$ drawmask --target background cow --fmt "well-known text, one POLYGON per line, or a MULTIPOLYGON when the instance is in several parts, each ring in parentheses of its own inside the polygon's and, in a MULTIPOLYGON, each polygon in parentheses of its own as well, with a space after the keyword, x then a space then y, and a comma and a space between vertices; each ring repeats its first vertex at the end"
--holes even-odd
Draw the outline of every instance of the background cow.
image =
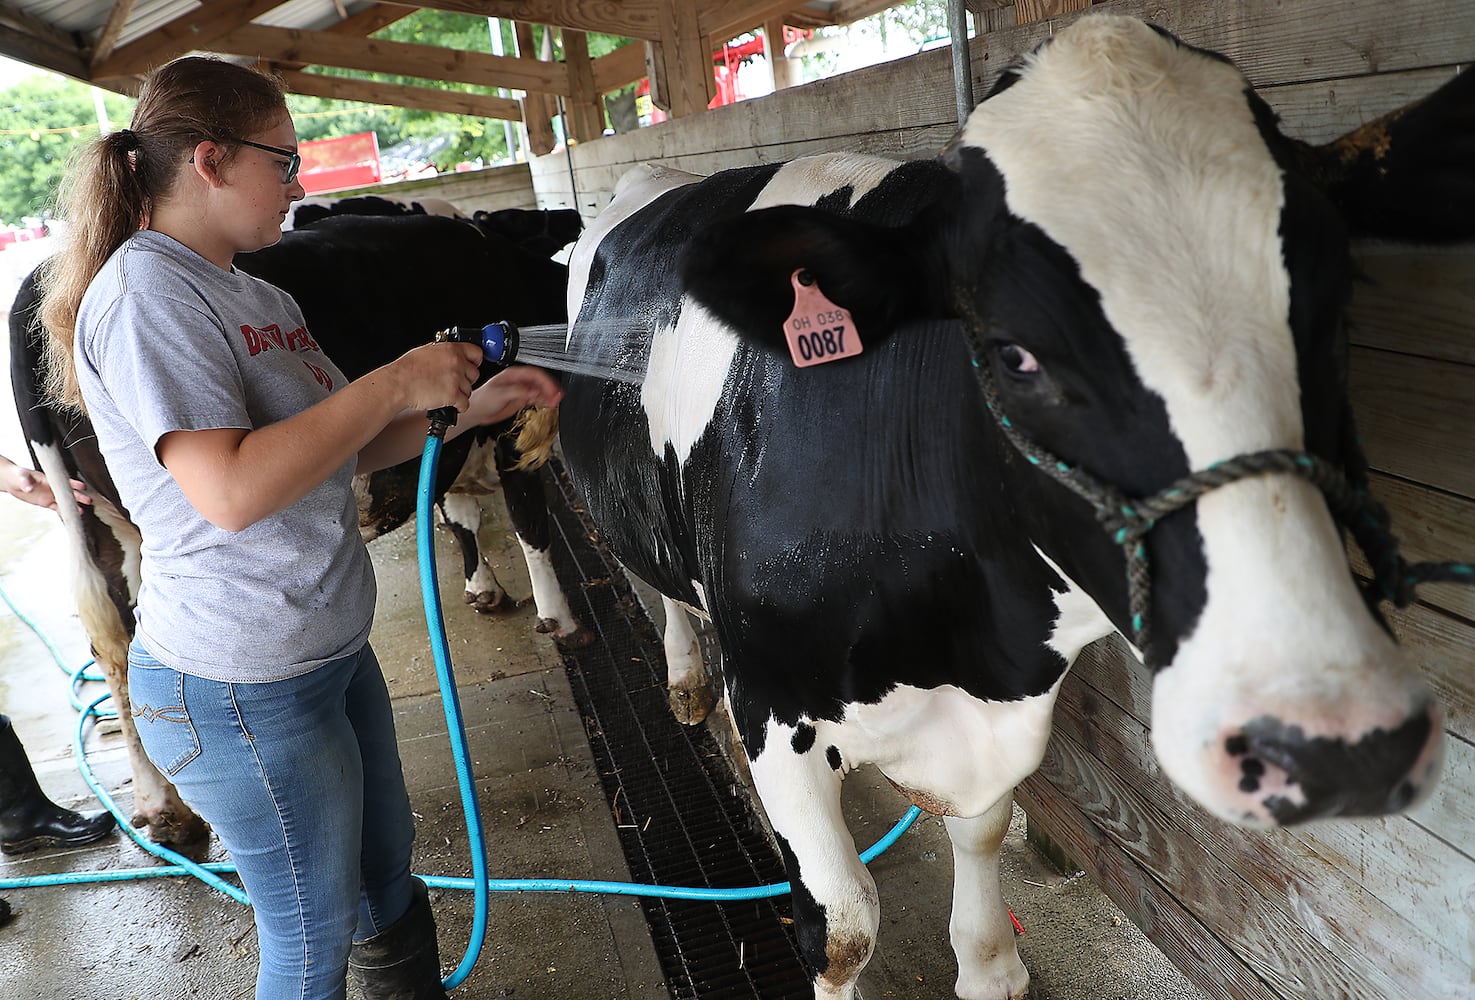
MULTIPOLYGON (((311 334, 346 375, 354 379, 393 359, 447 326, 509 319, 518 324, 553 323, 565 319, 566 269, 561 265, 482 232, 466 222, 418 213, 401 217, 336 216, 285 234, 277 245, 237 257, 235 265, 288 291, 301 306, 311 334)), ((115 698, 134 776, 134 822, 160 843, 187 843, 202 837, 205 828, 142 754, 127 708, 126 649, 133 627, 132 604, 138 588, 139 536, 119 502, 86 419, 48 406, 39 388, 43 383, 34 274, 25 280, 11 312, 12 377, 21 424, 35 460, 53 482, 69 475, 86 481, 95 501, 91 507, 58 504, 77 560, 74 576, 81 621, 115 698)), ((561 642, 586 643, 593 637, 571 613, 548 560, 549 524, 538 474, 514 469, 520 458, 506 423, 460 436, 445 446, 436 487, 440 511, 464 553, 467 601, 484 612, 513 606, 477 545, 481 495, 493 478, 499 480, 532 580, 539 628, 561 642)), ((360 527, 366 541, 400 526, 415 515, 419 468, 417 460, 358 479, 360 527)))
POLYGON ((1348 231, 1407 238, 1467 238, 1475 232, 1471 108, 1475 75, 1466 74, 1420 105, 1321 150, 1289 140, 1234 66, 1135 20, 1093 15, 1074 22, 1004 75, 939 159, 902 163, 842 153, 698 176, 656 167, 631 173, 571 256, 571 352, 644 366, 643 386, 569 377, 561 417, 564 453, 596 523, 620 559, 674 601, 712 618, 722 647, 725 694, 793 882, 797 931, 820 997, 851 997, 880 925, 875 889, 842 822, 839 786, 848 769, 871 761, 922 807, 945 816, 956 858, 952 929, 960 998, 1001 1000, 1028 988, 997 881, 1012 786, 1039 766, 1060 681, 1081 648, 1114 630, 1137 642, 1154 673, 1154 745, 1168 776, 1226 821, 1261 824, 1405 809, 1430 789, 1441 761, 1441 713, 1357 588, 1324 496, 1295 470, 1344 464, 1357 447, 1347 415, 1344 309, 1350 290, 1348 231), (1270 453, 1286 457, 1159 516, 1140 542, 1151 578, 1128 581, 1126 549, 1100 525, 1136 512, 1097 509, 1064 481, 1104 484, 1126 498, 1149 497, 1214 463, 1270 453), (784 333, 808 324, 810 354, 859 337, 862 354, 808 368, 791 361, 784 333), (796 317, 800 289, 829 297, 796 317))

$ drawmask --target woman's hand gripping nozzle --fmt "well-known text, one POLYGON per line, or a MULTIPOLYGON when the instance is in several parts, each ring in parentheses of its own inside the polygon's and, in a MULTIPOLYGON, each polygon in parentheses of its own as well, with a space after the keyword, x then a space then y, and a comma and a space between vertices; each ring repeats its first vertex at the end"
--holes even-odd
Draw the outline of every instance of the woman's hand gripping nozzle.
MULTIPOLYGON (((483 361, 480 373, 473 388, 482 384, 500 371, 511 365, 515 361, 519 339, 517 327, 509 321, 498 321, 480 328, 455 326, 435 332, 434 343, 452 342, 478 344, 483 350, 483 361)), ((441 439, 458 420, 455 407, 441 407, 427 412, 430 422, 428 434, 441 439)))

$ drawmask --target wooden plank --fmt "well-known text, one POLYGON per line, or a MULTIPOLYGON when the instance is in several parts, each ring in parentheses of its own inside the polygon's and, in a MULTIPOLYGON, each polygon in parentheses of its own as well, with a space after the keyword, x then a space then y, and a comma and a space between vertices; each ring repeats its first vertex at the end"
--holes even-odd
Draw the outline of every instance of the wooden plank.
POLYGON ((113 52, 124 26, 134 7, 136 0, 114 0, 106 22, 92 44, 89 64, 94 67, 106 59, 113 52))
MULTIPOLYGON (((1402 557, 1410 563, 1434 561, 1475 561, 1475 504, 1468 500, 1374 471, 1371 476, 1372 495, 1389 511, 1392 533, 1399 543, 1402 557)), ((1475 587, 1451 583, 1422 585, 1417 592, 1421 604, 1475 621, 1475 587)), ((1365 579, 1370 575, 1369 566, 1353 546, 1353 569, 1365 579)))
POLYGON ((769 19, 787 14, 799 4, 798 0, 716 0, 701 8, 698 19, 701 35, 711 39, 716 47, 746 32, 754 32, 769 19))
POLYGON ((534 209, 538 207, 531 183, 529 168, 525 163, 504 166, 378 186, 357 192, 381 194, 387 197, 412 201, 429 197, 437 197, 449 201, 465 214, 470 215, 479 210, 494 211, 505 208, 534 209))
POLYGON ((65 45, 58 43, 49 32, 43 36, 19 28, 14 25, 35 19, 14 8, 0 4, 0 55, 84 81, 89 80, 89 68, 80 49, 69 38, 65 45))
POLYGON ((1258 91, 1279 117, 1286 134, 1310 143, 1328 143, 1385 114, 1426 96, 1457 74, 1454 67, 1443 66, 1364 76, 1262 87, 1258 91))
POLYGON ((217 38, 210 45, 211 51, 285 62, 294 62, 395 74, 425 79, 457 81, 489 88, 501 87, 567 94, 569 90, 568 74, 563 64, 376 39, 343 37, 332 33, 245 25, 217 38))
POLYGON ((633 41, 593 60, 594 91, 598 94, 608 93, 645 78, 647 74, 645 50, 645 44, 633 41))
MULTIPOLYGON (((1241 913, 1256 913, 1243 932, 1256 936, 1272 925, 1336 954, 1367 988, 1309 993, 1313 996, 1399 996, 1402 989, 1416 995, 1439 996, 1459 995, 1452 985, 1466 982, 1471 974, 1470 956, 1451 944, 1439 921, 1427 923, 1382 901, 1364 887, 1356 875, 1311 849, 1290 830, 1253 831, 1227 825, 1208 815, 1164 778, 1148 743, 1146 725, 1123 710, 1099 684, 1103 679, 1109 688, 1124 665, 1113 662, 1110 648, 1084 654, 1079 672, 1066 681, 1056 715, 1057 734, 1090 751, 1076 760, 1077 773, 1062 782, 1058 773, 1026 782, 1039 787, 1037 795, 1065 794, 1117 839, 1129 854, 1157 850, 1155 837, 1163 837, 1174 851, 1191 856, 1177 841, 1195 843, 1221 861, 1260 898, 1280 912, 1271 923, 1262 923, 1264 903, 1247 912, 1236 894, 1223 914, 1203 917, 1221 937, 1229 933, 1214 921, 1237 921, 1241 913), (1105 816, 1121 811, 1120 795, 1139 796, 1169 828, 1155 828, 1150 838, 1132 824, 1120 829, 1105 816)), ((1198 910, 1221 910, 1221 897, 1200 898, 1190 873, 1180 878, 1172 865, 1162 877, 1198 910)), ((1194 859, 1181 862, 1192 868, 1200 863, 1194 859)))
POLYGON ((1038 777, 1016 788, 1015 799, 1026 812, 1066 853, 1084 865, 1096 884, 1137 924, 1144 934, 1212 1000, 1279 1000, 1257 976, 1192 914, 1182 899, 1163 887, 1137 860, 1109 836, 1067 796, 1054 793, 1042 775, 1054 772, 1060 760, 1057 741, 1052 741, 1038 777))
POLYGON ((282 0, 207 0, 201 6, 177 17, 140 38, 116 49, 106 60, 93 67, 93 74, 99 77, 124 76, 145 72, 174 58, 194 50, 209 50, 210 44, 220 37, 279 6, 282 0))
POLYGON ((350 15, 331 27, 322 29, 330 33, 361 37, 370 35, 413 14, 415 9, 387 3, 376 3, 354 14, 350 15))
POLYGON ((522 109, 519 101, 484 95, 356 79, 279 69, 278 74, 290 92, 323 98, 389 105, 500 120, 521 120, 522 109))
POLYGON ((794 10, 786 17, 786 22, 795 27, 813 28, 844 25, 898 5, 897 0, 841 0, 825 11, 818 11, 802 6, 795 6, 794 10))
POLYGON ((1015 7, 1016 24, 1025 24, 1056 17, 1069 13, 1086 10, 1091 6, 1091 0, 1016 0, 1015 7))
POLYGON ((658 11, 666 0, 416 0, 415 6, 554 26, 587 32, 592 31, 636 39, 655 40, 659 38, 658 11))
POLYGON ((1375 469, 1469 498, 1475 498, 1475 367, 1354 346, 1350 360, 1349 389, 1368 460, 1375 469))
POLYGON ((569 72, 570 97, 566 101, 568 132, 575 142, 588 142, 602 137, 604 128, 604 108, 595 89, 594 73, 585 33, 563 29, 562 34, 564 60, 569 72))
POLYGON ((1426 247, 1412 248, 1372 243, 1357 248, 1354 261, 1365 277, 1356 288, 1350 314, 1352 343, 1395 353, 1475 365, 1475 251, 1467 247, 1440 249, 1426 247))

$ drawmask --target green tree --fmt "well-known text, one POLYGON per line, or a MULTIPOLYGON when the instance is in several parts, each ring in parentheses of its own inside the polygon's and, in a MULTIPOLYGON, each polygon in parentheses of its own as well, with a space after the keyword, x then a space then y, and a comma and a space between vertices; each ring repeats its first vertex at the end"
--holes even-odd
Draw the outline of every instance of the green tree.
MULTIPOLYGON (((27 216, 46 217, 54 210, 56 190, 71 152, 96 138, 100 132, 91 86, 60 76, 38 73, 21 79, 0 91, 0 184, 0 223, 18 224, 27 216)), ((107 117, 115 127, 131 118, 133 100, 107 92, 103 96, 107 117)))

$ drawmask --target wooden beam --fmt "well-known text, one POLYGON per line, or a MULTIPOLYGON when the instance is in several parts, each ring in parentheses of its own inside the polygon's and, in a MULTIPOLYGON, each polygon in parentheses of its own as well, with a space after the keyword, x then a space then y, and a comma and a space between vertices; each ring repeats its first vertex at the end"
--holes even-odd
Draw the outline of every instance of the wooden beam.
POLYGON ((330 33, 356 37, 366 37, 413 14, 415 9, 387 3, 377 3, 347 17, 338 23, 324 30, 330 33))
POLYGON ((1085 10, 1091 6, 1091 0, 1015 0, 1015 15, 1017 24, 1022 25, 1044 20, 1070 12, 1085 10))
POLYGON ((109 57, 93 67, 94 75, 101 77, 126 76, 146 71, 193 50, 210 50, 211 43, 228 32, 279 6, 283 0, 206 0, 205 4, 154 29, 146 35, 115 50, 109 57))
POLYGON ((522 112, 518 101, 498 97, 310 73, 293 70, 277 70, 285 86, 292 93, 331 99, 383 104, 492 119, 520 120, 522 112))
POLYGON ((212 41, 211 51, 274 61, 329 66, 439 80, 462 82, 479 86, 540 91, 565 95, 569 93, 568 73, 564 65, 514 57, 498 56, 388 40, 349 38, 324 32, 245 25, 212 41))
POLYGON ((77 40, 71 35, 39 17, 6 3, 0 2, 0 30, 27 36, 56 48, 64 49, 77 47, 77 40))
POLYGON ((59 43, 50 32, 43 36, 20 30, 11 23, 11 16, 22 13, 0 4, 0 55, 84 81, 89 80, 89 71, 82 52, 74 41, 68 39, 66 44, 59 43))
POLYGON ((416 6, 428 9, 435 9, 549 25, 577 30, 613 34, 635 39, 659 39, 659 10, 670 0, 417 0, 416 6))
POLYGON ((593 60, 594 85, 596 94, 604 94, 645 78, 647 74, 644 44, 637 41, 628 44, 593 60))
MULTIPOLYGON (((526 91, 526 95, 521 101, 529 148, 534 155, 544 155, 552 151, 556 143, 556 136, 550 121, 556 112, 556 102, 550 95, 526 91)), ((519 21, 514 24, 518 55, 524 58, 538 58, 546 61, 551 60, 551 29, 545 29, 545 53, 534 54, 535 45, 533 25, 519 21)))
MULTIPOLYGON (((409 16, 415 12, 412 8, 381 3, 373 5, 322 30, 328 33, 350 37, 366 37, 385 27, 409 16)), ((301 70, 309 64, 284 62, 271 64, 279 71, 288 70, 301 70)))
POLYGON ((115 0, 104 26, 93 43, 89 63, 94 67, 107 58, 113 51, 129 16, 134 8, 135 0, 115 0))
POLYGON ((716 0, 700 10, 699 21, 701 33, 718 45, 746 32, 754 31, 769 19, 786 15, 797 6, 803 6, 803 0, 716 0))
POLYGON ((575 142, 592 141, 601 137, 604 129, 604 109, 595 86, 592 62, 589 56, 586 33, 565 29, 561 32, 564 58, 568 68, 571 94, 567 102, 567 126, 569 134, 575 142))
POLYGON ((648 50, 653 103, 678 119, 705 110, 713 95, 714 84, 711 49, 710 44, 700 31, 699 15, 695 0, 669 0, 661 9, 662 39, 648 50))
POLYGON ((828 11, 822 13, 803 6, 796 7, 786 18, 786 23, 796 27, 809 28, 844 25, 898 5, 896 0, 842 0, 828 11))

